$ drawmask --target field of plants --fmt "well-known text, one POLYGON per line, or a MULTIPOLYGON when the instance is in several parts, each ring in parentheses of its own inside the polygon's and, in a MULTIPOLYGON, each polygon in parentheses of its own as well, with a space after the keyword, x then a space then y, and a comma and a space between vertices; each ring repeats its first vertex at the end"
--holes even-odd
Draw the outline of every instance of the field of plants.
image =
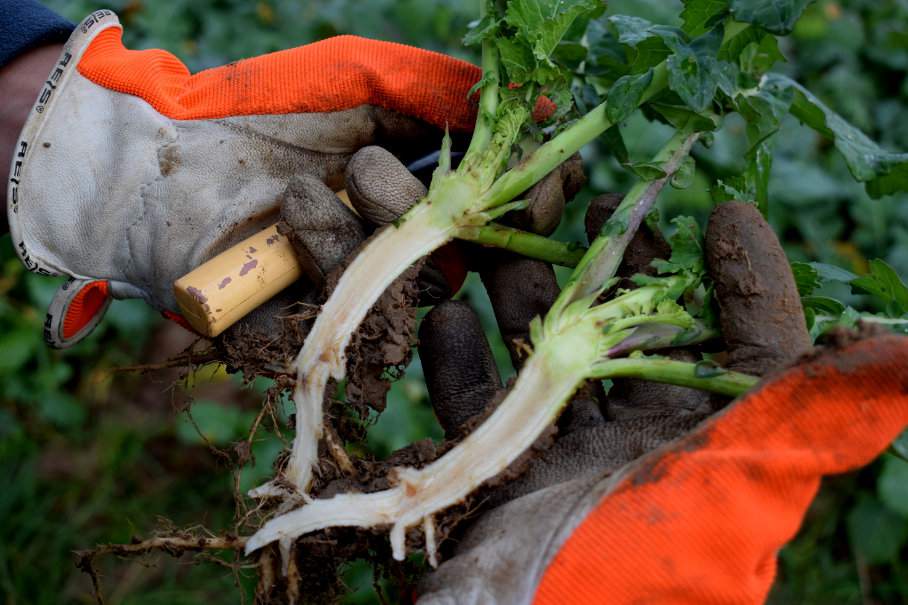
MULTIPOLYGON (((84 342, 64 352, 47 349, 42 340, 43 313, 59 281, 25 272, 5 237, 0 244, 0 464, 7 485, 0 493, 0 592, 10 604, 93 603, 92 581, 72 552, 176 531, 229 533, 249 505, 234 497, 272 478, 272 462, 293 439, 262 430, 251 443, 244 442, 273 381, 260 377, 248 383, 212 364, 192 370, 167 362, 194 342, 192 337, 136 301, 115 301, 102 326, 84 342)), ((766 152, 773 156, 768 180, 753 176, 752 124, 733 114, 691 150, 696 169, 667 168, 683 143, 657 156, 675 130, 632 105, 605 109, 621 122, 622 144, 606 136, 582 150, 589 181, 567 210, 553 238, 586 243, 583 218, 590 200, 600 193, 632 191, 636 180, 682 171, 684 185, 664 189, 654 205, 667 234, 677 228, 665 218, 687 214, 702 226, 716 202, 744 195, 757 198, 793 262, 815 337, 826 322, 852 323, 859 313, 886 314, 897 322, 908 315, 908 194, 875 190, 854 179, 855 166, 829 140, 795 118, 786 115, 766 152)), ((479 63, 479 46, 461 42, 476 14, 474 3, 449 0, 315 0, 311 2, 216 0, 112 0, 130 48, 167 48, 195 70, 344 33, 397 41, 447 53, 479 63)), ((769 601, 775 604, 908 604, 908 438, 864 470, 826 480, 796 540, 781 552, 780 575, 769 601)), ((905 151, 908 145, 908 8, 906 0, 820 0, 810 3, 790 34, 754 53, 748 65, 759 72, 759 61, 778 60, 772 70, 803 84, 823 103, 888 150, 905 151)), ((101 556, 94 563, 108 603, 142 604, 236 603, 240 592, 251 600, 256 582, 255 572, 227 553, 174 557, 158 552, 136 557, 101 556)), ((441 439, 443 433, 429 406, 418 355, 390 391, 387 410, 369 426, 362 447, 379 458, 421 438, 441 439)), ((586 36, 604 40, 611 15, 627 15, 679 28, 684 26, 681 0, 612 0, 586 36)), ((348 604, 396 602, 394 582, 375 577, 366 561, 353 561, 344 568, 348 604)), ((505 380, 515 373, 479 277, 471 275, 459 296, 477 309, 505 380)), ((82 1, 47 0, 48 5, 76 22, 96 5, 82 1)), ((288 426, 294 406, 287 395, 273 401, 277 422, 288 426)), ((626 94, 641 102, 647 70, 633 74, 626 94)), ((566 287, 572 270, 558 267, 558 278, 566 287)), ((644 41, 657 36, 637 29, 632 33, 644 41)))

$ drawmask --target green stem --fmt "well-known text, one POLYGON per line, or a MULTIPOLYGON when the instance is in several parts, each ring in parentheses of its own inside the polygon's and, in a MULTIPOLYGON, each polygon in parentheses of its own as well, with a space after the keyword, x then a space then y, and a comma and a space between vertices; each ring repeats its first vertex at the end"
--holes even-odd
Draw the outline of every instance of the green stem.
POLYGON ((592 377, 601 379, 610 378, 636 378, 698 389, 735 397, 739 396, 756 385, 759 379, 750 375, 724 370, 717 374, 708 376, 702 375, 698 364, 659 358, 644 358, 612 359, 596 364, 592 377))
POLYGON ((651 209, 663 188, 680 166, 699 135, 683 128, 676 133, 654 158, 654 163, 660 164, 665 176, 653 181, 639 183, 634 186, 602 228, 600 233, 576 268, 570 279, 552 308, 555 313, 565 308, 575 301, 595 294, 614 276, 623 258, 626 248, 651 209))
POLYGON ((471 241, 482 245, 505 249, 523 256, 536 259, 566 267, 575 267, 587 250, 578 244, 560 242, 529 232, 493 223, 479 227, 469 227, 461 228, 456 234, 457 238, 471 241))
MULTIPOLYGON (((908 319, 880 317, 871 315, 858 315, 858 320, 868 323, 872 323, 881 325, 896 326, 901 326, 908 325, 908 319)), ((838 317, 826 315, 817 315, 814 319, 815 323, 825 322, 833 322, 838 320, 838 317)))
MULTIPOLYGON (((509 201, 529 188, 562 163, 613 125, 606 115, 604 102, 535 151, 528 159, 501 176, 486 195, 482 208, 490 208, 509 201)), ((664 62, 655 67, 653 80, 641 99, 641 105, 664 90, 667 86, 668 79, 666 66, 664 62)))
MULTIPOLYGON (((477 119, 472 138, 468 149, 465 158, 471 158, 482 153, 488 146, 492 138, 494 123, 499 101, 499 56, 493 40, 484 40, 482 44, 482 55, 481 64, 483 77, 487 79, 485 84, 481 88, 477 119)), ((489 0, 480 0, 480 19, 486 16, 489 11, 489 0)))

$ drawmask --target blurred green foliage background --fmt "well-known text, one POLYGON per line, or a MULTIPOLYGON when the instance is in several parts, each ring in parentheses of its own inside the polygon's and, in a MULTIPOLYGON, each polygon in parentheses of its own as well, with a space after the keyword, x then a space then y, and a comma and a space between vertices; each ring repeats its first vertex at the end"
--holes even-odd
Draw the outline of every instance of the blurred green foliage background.
MULTIPOLYGON (((184 382, 173 369, 143 374, 114 371, 133 364, 161 362, 193 341, 139 303, 115 302, 99 331, 66 353, 47 349, 41 338, 44 310, 59 281, 25 273, 5 236, 0 242, 0 468, 5 484, 0 493, 0 593, 8 604, 92 603, 89 579, 74 567, 71 550, 148 535, 155 529, 201 524, 217 532, 232 528, 234 478, 224 460, 208 448, 184 412, 192 399, 192 417, 210 443, 221 448, 245 437, 260 405, 267 380, 243 387, 240 380, 208 367, 184 382)), ((475 60, 459 41, 474 14, 474 3, 457 0, 167 0, 113 0, 107 5, 121 15, 128 47, 169 49, 195 70, 344 33, 404 42, 475 60)), ((864 470, 826 481, 797 539, 782 552, 779 577, 771 603, 824 604, 908 603, 908 463, 888 454, 864 470)), ((891 148, 908 148, 908 0, 821 0, 812 5, 782 47, 788 62, 780 67, 877 140, 891 148)), ((863 274, 869 258, 882 258, 908 276, 908 198, 899 195, 872 202, 828 144, 792 120, 775 142, 770 218, 793 260, 826 261, 863 274)), ((250 571, 235 573, 215 562, 198 565, 161 555, 129 560, 108 559, 99 564, 109 604, 234 604, 254 584, 250 571)), ((697 149, 698 175, 692 188, 667 191, 660 203, 663 218, 682 213, 704 218, 712 205, 708 184, 715 178, 741 172, 746 142, 742 124, 730 119, 710 149, 697 149)), ((415 439, 440 434, 427 404, 418 359, 392 390, 388 410, 369 432, 369 448, 383 455, 415 439)), ((581 219, 587 201, 597 192, 626 190, 631 178, 599 148, 585 152, 591 184, 570 208, 558 237, 582 240, 581 219)), ((608 14, 632 14, 665 24, 678 22, 679 0, 612 0, 608 14)), ((283 442, 277 436, 261 433, 253 448, 257 463, 242 470, 236 481, 244 489, 266 475, 283 442)), ((480 284, 471 278, 463 295, 479 309, 505 375, 512 372, 480 284)), ((665 133, 636 115, 623 128, 638 153, 655 150, 665 133)), ((353 564, 347 572, 351 603, 376 603, 367 566, 353 564)), ((100 6, 88 1, 46 0, 46 4, 75 21, 100 6)), ((864 309, 869 303, 844 289, 828 293, 864 309)))

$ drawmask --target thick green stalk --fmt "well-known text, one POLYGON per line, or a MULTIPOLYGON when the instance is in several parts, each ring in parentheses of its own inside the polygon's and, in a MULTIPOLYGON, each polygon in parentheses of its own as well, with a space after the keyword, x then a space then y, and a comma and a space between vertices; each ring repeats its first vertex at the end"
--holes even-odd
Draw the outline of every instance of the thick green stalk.
MULTIPOLYGON (((471 158, 482 153, 488 146, 492 138, 492 134, 499 101, 499 56, 493 40, 484 40, 482 44, 482 55, 481 64, 483 75, 486 80, 481 89, 477 119, 472 138, 465 158, 471 158)), ((489 0, 480 0, 480 20, 489 13, 489 0)))
POLYGON ((638 183, 634 186, 602 228, 599 235, 577 266, 570 279, 553 306, 551 312, 558 313, 575 301, 594 295, 615 275, 628 245, 664 187, 678 169, 699 135, 684 128, 676 133, 654 158, 654 163, 662 168, 665 176, 651 181, 638 183))
POLYGON ((610 378, 637 378, 657 382, 689 387, 735 397, 739 396, 757 384, 759 378, 750 375, 724 370, 713 370, 705 371, 697 364, 668 359, 639 357, 641 358, 611 359, 599 363, 594 366, 593 377, 601 379, 610 378))
POLYGON ((483 245, 504 249, 524 256, 567 267, 575 267, 587 250, 582 245, 556 241, 537 234, 493 223, 484 226, 476 227, 466 227, 458 230, 456 237, 483 245))
MULTIPOLYGON (((552 139, 540 147, 527 159, 500 177, 486 195, 483 207, 490 208, 507 202, 528 189, 579 150, 614 125, 606 116, 606 103, 602 103, 552 139)), ((668 79, 666 66, 664 62, 655 67, 652 81, 641 99, 641 105, 667 88, 668 79)))

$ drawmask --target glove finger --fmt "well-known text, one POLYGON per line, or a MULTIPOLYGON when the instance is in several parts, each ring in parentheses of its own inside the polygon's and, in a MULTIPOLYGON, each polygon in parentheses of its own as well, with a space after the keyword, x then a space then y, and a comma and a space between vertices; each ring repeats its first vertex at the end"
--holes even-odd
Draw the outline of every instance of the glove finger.
MULTIPOLYGON (((654 275, 655 271, 649 264, 656 258, 669 258, 671 251, 670 247, 659 231, 653 229, 644 222, 627 247, 622 263, 618 270, 618 275, 622 277, 629 277, 638 273, 654 275)), ((625 196, 620 194, 608 193, 594 198, 590 203, 585 219, 585 230, 590 244, 598 236, 601 229, 617 208, 625 196)))
POLYGON ((709 272, 715 284, 716 299, 718 303, 720 324, 729 352, 728 367, 738 371, 760 375, 790 363, 810 349, 811 344, 799 295, 788 260, 776 235, 755 206, 741 202, 727 202, 717 206, 711 214, 706 235, 706 258, 709 272))
POLYGON ((544 316, 560 292, 552 266, 544 262, 526 258, 502 251, 485 250, 481 252, 480 276, 490 299, 501 335, 506 345, 515 368, 520 369, 529 352, 529 323, 535 316, 544 316))
POLYGON ((504 222, 512 226, 543 235, 550 235, 559 226, 566 203, 572 199, 582 187, 586 181, 581 158, 579 153, 574 155, 529 190, 526 195, 528 205, 526 209, 510 214, 504 222))
POLYGON ((428 193, 426 187, 390 152, 378 146, 369 146, 361 149, 353 156, 347 165, 345 177, 348 196, 353 206, 362 217, 374 225, 384 225, 397 219, 428 193))
POLYGON ((425 316, 419 330, 419 350, 431 402, 436 415, 448 438, 457 437, 473 417, 483 412, 501 389, 500 378, 489 346, 478 318, 469 305, 461 301, 446 301, 437 306, 425 316))
POLYGON ((333 191, 318 179, 308 175, 298 175, 291 180, 281 197, 281 220, 278 226, 279 231, 290 238, 305 273, 315 285, 321 286, 325 276, 365 240, 365 233, 358 217, 337 198, 333 191))

